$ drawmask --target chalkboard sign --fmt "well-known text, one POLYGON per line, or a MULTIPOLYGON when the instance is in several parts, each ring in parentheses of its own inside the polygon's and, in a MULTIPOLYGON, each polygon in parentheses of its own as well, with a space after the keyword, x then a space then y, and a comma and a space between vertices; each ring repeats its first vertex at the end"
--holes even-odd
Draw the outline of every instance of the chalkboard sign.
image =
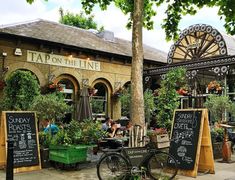
POLYGON ((135 166, 137 166, 138 167, 141 163, 145 156, 147 155, 148 151, 146 147, 134 147, 132 148, 125 148, 125 151, 129 157, 132 165, 135 166))
POLYGON ((171 138, 172 140, 170 144, 170 148, 169 152, 174 156, 178 163, 178 167, 181 169, 190 170, 194 169, 195 162, 197 150, 199 135, 201 126, 202 110, 188 110, 186 111, 182 110, 177 110, 174 115, 174 119, 172 132, 172 136, 171 138))
POLYGON ((35 117, 35 113, 31 112, 6 112, 6 122, 7 138, 14 141, 14 168, 19 167, 21 167, 39 165, 38 143, 37 138, 36 121, 35 117))

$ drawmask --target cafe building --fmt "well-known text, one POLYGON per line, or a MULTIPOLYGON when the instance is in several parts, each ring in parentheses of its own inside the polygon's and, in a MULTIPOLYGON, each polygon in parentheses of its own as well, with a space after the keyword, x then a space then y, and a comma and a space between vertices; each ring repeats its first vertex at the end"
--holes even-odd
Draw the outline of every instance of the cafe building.
MULTIPOLYGON (((0 26, 0 99, 3 95, 4 81, 11 73, 17 70, 22 70, 29 71, 36 76, 42 90, 46 87, 50 87, 50 85, 60 85, 65 96, 65 101, 74 106, 74 113, 76 110, 82 87, 87 86, 94 90, 91 94, 93 105, 96 104, 96 107, 93 107, 93 114, 98 118, 109 116, 115 119, 121 118, 121 105, 119 99, 113 95, 117 90, 130 82, 132 53, 132 46, 130 41, 120 39, 115 37, 113 32, 108 31, 98 32, 94 30, 86 30, 40 19, 33 21, 15 24, 0 26)), ((165 64, 167 55, 163 52, 148 46, 144 46, 144 67, 157 67, 165 64)), ((71 117, 76 119, 76 112, 71 117)))
POLYGON ((180 67, 186 68, 187 72, 187 77, 189 86, 187 90, 189 95, 185 95, 181 94, 180 98, 181 102, 180 108, 201 108, 209 94, 222 94, 230 97, 231 100, 235 101, 235 38, 226 34, 223 34, 213 27, 205 24, 196 24, 190 26, 182 31, 177 41, 170 48, 167 58, 167 64, 163 66, 147 68, 144 72, 145 83, 154 90, 158 88, 160 80, 164 79, 166 72, 173 68, 180 67))

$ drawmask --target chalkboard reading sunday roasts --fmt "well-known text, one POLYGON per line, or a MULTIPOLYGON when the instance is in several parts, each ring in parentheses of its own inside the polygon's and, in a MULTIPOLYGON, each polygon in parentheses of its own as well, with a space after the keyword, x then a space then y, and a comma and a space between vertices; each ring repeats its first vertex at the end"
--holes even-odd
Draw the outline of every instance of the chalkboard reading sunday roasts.
POLYGON ((36 130, 35 113, 31 112, 23 112, 19 113, 13 112, 8 112, 6 113, 7 135, 9 140, 13 140, 14 142, 14 167, 20 167, 37 165, 39 164, 38 147, 37 137, 36 130))
POLYGON ((199 134, 200 130, 201 122, 202 111, 198 110, 193 110, 188 111, 188 110, 184 111, 176 110, 175 112, 173 128, 172 137, 172 139, 169 152, 174 156, 178 163, 178 166, 180 169, 191 170, 194 168, 195 161, 197 149, 199 134))

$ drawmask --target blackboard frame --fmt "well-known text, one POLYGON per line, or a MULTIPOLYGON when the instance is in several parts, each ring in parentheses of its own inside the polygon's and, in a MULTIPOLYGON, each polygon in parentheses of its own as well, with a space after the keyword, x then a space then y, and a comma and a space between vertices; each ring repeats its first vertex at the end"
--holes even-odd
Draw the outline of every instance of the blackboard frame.
POLYGON ((7 114, 30 114, 33 116, 35 132, 35 138, 37 158, 37 163, 33 163, 33 164, 28 166, 26 165, 25 165, 14 167, 14 173, 21 172, 31 171, 36 170, 40 170, 41 168, 40 153, 39 146, 39 142, 38 131, 37 122, 36 113, 32 111, 4 111, 2 112, 1 121, 1 130, 0 135, 1 135, 4 142, 3 143, 3 147, 5 148, 0 149, 0 151, 6 151, 4 152, 0 152, 0 156, 2 154, 4 154, 4 157, 2 158, 0 163, 5 166, 6 164, 7 145, 8 135, 7 118, 7 114))
POLYGON ((176 159, 178 163, 178 167, 181 169, 186 170, 193 170, 195 166, 196 162, 196 158, 199 147, 200 149, 199 141, 202 133, 201 129, 204 121, 203 109, 175 109, 174 113, 171 132, 171 142, 169 151, 176 159), (196 123, 196 125, 194 124, 192 123, 196 123))
MULTIPOLYGON (((198 136, 198 142, 197 146, 196 157, 195 161, 194 168, 189 170, 181 169, 179 167, 178 171, 178 175, 179 174, 192 177, 196 177, 198 172, 198 171, 203 172, 207 172, 213 174, 215 173, 214 162, 212 146, 210 131, 209 120, 208 113, 208 109, 202 108, 198 109, 177 109, 174 111, 193 111, 191 110, 198 111, 202 111, 202 114, 200 126, 200 130, 198 136)), ((172 132, 171 130, 171 138, 172 136, 173 130, 172 132)), ((172 123, 173 125, 174 121, 175 117, 174 118, 172 123)), ((175 116, 175 112, 174 115, 175 116)))

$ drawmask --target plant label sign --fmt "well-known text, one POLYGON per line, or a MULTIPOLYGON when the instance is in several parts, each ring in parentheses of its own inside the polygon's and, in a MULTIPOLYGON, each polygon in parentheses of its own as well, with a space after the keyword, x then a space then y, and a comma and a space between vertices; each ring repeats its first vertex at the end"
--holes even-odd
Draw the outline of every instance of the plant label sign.
POLYGON ((194 111, 175 111, 174 121, 173 128, 172 137, 172 141, 170 145, 170 153, 177 159, 178 165, 180 169, 193 169, 194 167, 197 149, 198 143, 199 134, 201 121, 202 111, 198 111, 192 110, 194 111))
MULTIPOLYGON (((23 171, 27 171, 27 167, 40 167, 40 160, 38 139, 38 135, 36 121, 35 113, 33 112, 7 111, 3 113, 2 123, 5 127, 5 141, 9 140, 14 142, 13 143, 13 150, 14 168, 18 169, 24 167, 23 171)), ((6 149, 7 151, 7 146, 6 149)))

